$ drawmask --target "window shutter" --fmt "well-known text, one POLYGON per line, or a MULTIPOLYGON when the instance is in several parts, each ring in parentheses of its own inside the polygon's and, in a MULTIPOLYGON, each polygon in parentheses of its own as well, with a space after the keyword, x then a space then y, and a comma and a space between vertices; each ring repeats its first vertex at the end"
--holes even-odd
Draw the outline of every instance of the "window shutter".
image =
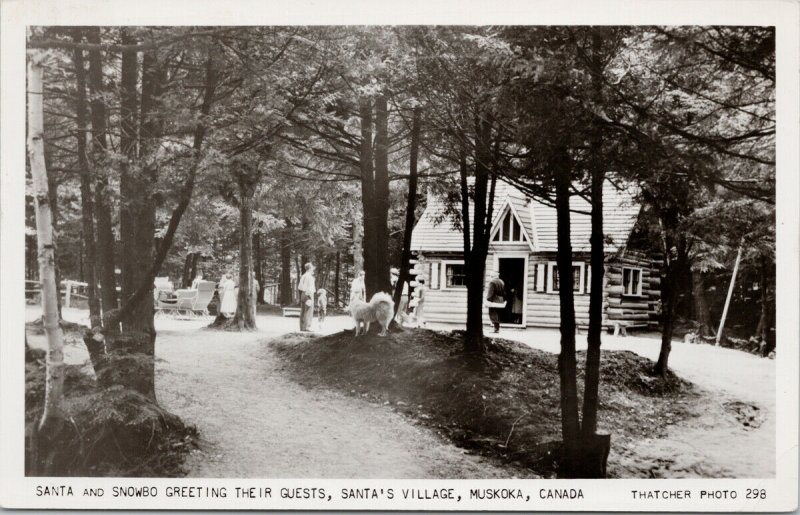
POLYGON ((587 294, 591 292, 591 265, 586 264, 586 279, 585 290, 584 290, 587 294))
POLYGON ((431 263, 431 274, 429 283, 431 289, 440 289, 440 280, 439 282, 440 277, 439 272, 439 263, 431 263))
POLYGON ((545 291, 545 283, 546 269, 546 265, 542 263, 536 265, 536 291, 541 292, 545 291))

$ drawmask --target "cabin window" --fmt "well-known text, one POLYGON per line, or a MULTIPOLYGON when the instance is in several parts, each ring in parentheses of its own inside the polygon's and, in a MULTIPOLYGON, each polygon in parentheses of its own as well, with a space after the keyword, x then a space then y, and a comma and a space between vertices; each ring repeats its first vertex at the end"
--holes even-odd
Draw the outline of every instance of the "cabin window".
POLYGON ((462 263, 444 263, 444 288, 466 288, 466 276, 465 265, 462 263))
MULTIPOLYGON (((572 275, 573 291, 579 294, 583 294, 585 281, 585 263, 579 262, 573 262, 572 267, 572 275)), ((559 276, 557 262, 549 262, 548 265, 547 290, 548 293, 558 293, 559 289, 559 276)))
POLYGON ((623 267, 622 272, 623 295, 636 296, 642 296, 642 268, 623 267))
POLYGON ((520 224, 510 208, 507 209, 501 222, 492 239, 493 242, 523 242, 525 239, 520 224))

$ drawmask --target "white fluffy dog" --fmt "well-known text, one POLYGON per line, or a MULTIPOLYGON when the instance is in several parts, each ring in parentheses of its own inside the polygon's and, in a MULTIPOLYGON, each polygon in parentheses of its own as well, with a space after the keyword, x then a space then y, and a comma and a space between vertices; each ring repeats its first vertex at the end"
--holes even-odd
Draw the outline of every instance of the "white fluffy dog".
POLYGON ((394 310, 394 303, 391 297, 387 293, 381 292, 375 293, 369 303, 359 300, 352 301, 349 306, 349 310, 355 323, 355 336, 368 333, 371 322, 379 322, 382 328, 378 336, 386 336, 389 324, 393 318, 394 310), (364 323, 364 330, 361 332, 361 324, 364 323))

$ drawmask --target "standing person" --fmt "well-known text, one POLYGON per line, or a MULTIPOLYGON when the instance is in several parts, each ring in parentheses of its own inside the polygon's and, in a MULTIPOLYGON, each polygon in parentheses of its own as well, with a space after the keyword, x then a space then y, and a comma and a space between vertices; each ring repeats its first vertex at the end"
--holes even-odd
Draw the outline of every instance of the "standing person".
POLYGON ((418 277, 417 282, 416 291, 417 295, 416 299, 417 301, 414 313, 415 318, 419 327, 423 327, 427 324, 424 319, 424 308, 426 292, 427 290, 424 277, 418 277))
POLYGON ((366 273, 362 270, 363 271, 359 271, 357 275, 352 282, 351 287, 351 294, 350 301, 352 302, 358 300, 366 302, 366 298, 365 283, 364 278, 366 273))
POLYGON ((309 262, 305 266, 305 272, 301 277, 298 283, 298 289, 300 296, 300 305, 301 309, 300 322, 300 331, 310 331, 313 315, 313 300, 316 289, 315 284, 315 279, 313 274, 314 270, 313 264, 309 262))
MULTIPOLYGON (((491 282, 490 280, 487 296, 486 298, 488 302, 495 303, 505 303, 505 285, 498 272, 493 272, 491 282)), ((499 333, 500 325, 500 314, 503 308, 491 307, 489 309, 489 317, 494 327, 494 333, 499 333)))
POLYGON ((514 317, 514 323, 520 324, 522 323, 522 319, 523 301, 521 289, 517 288, 512 291, 513 299, 512 309, 512 313, 514 317))
POLYGON ((317 305, 319 320, 319 326, 321 330, 323 322, 324 323, 327 312, 327 305, 328 303, 327 292, 324 288, 320 288, 317 292, 317 305))
POLYGON ((220 296, 221 300, 220 313, 229 318, 235 314, 236 310, 237 302, 235 290, 236 286, 235 282, 234 282, 230 273, 226 273, 220 283, 219 288, 220 296))
POLYGON ((252 295, 254 299, 253 303, 256 308, 257 308, 259 297, 260 285, 258 281, 255 276, 255 272, 251 272, 252 278, 253 288, 252 295))

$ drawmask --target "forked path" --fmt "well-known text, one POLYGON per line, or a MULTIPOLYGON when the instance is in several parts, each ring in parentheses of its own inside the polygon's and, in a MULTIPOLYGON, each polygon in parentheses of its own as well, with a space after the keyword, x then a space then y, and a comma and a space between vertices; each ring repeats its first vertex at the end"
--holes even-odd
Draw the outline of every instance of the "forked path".
POLYGON ((417 426, 391 409, 329 391, 307 389, 290 380, 266 342, 272 337, 294 330, 296 321, 271 317, 263 320, 259 333, 225 333, 198 328, 187 331, 160 330, 157 343, 158 367, 157 394, 162 405, 198 427, 205 444, 191 454, 186 463, 190 477, 366 478, 482 478, 513 477, 514 471, 496 466, 480 457, 469 454, 439 438, 428 429, 417 426))

